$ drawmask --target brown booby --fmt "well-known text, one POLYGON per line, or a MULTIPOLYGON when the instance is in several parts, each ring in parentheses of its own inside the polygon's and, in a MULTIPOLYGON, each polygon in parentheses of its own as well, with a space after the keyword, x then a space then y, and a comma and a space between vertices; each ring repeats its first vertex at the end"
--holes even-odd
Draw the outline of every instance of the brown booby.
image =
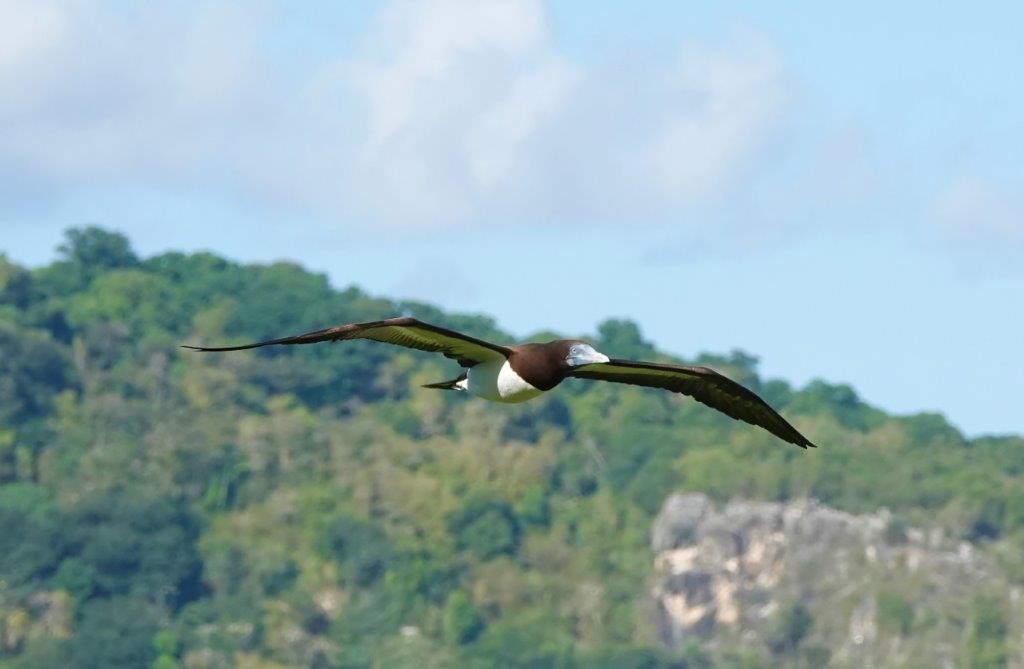
POLYGON ((367 339, 440 354, 457 361, 465 369, 457 378, 423 387, 465 391, 488 400, 507 403, 523 402, 554 388, 566 378, 583 378, 659 388, 687 395, 731 417, 762 428, 788 442, 804 448, 815 446, 755 393, 707 367, 671 365, 659 363, 612 359, 580 340, 560 340, 511 346, 498 345, 409 317, 400 317, 385 320, 340 325, 293 336, 237 346, 217 347, 183 346, 194 350, 212 352, 241 350, 273 345, 292 345, 356 339, 367 339))

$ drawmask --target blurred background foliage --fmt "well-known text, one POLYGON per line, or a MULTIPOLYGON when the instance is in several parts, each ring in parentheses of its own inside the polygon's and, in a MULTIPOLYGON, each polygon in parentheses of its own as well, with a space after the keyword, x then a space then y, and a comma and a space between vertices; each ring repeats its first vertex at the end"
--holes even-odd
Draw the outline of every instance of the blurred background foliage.
MULTIPOLYGON (((670 491, 702 491, 720 501, 736 497, 777 501, 808 496, 853 513, 887 507, 894 512, 893 538, 908 523, 935 524, 972 542, 1004 542, 1009 565, 1024 581, 1024 441, 1017 437, 965 438, 940 415, 893 416, 867 404, 848 386, 815 381, 802 388, 758 376, 756 357, 739 351, 697 358, 761 393, 822 447, 807 453, 677 395, 571 380, 556 392, 520 407, 495 405, 418 386, 451 376, 453 364, 415 352, 362 342, 205 355, 180 350, 179 343, 231 343, 270 338, 335 324, 407 314, 493 340, 511 341, 490 316, 449 314, 425 304, 370 297, 354 286, 336 291, 324 277, 290 263, 244 266, 207 253, 167 253, 140 259, 123 236, 101 228, 70 230, 53 264, 28 270, 0 257, 0 667, 381 667, 414 666, 635 667, 772 666, 741 651, 715 659, 694 646, 664 650, 645 610, 653 566, 647 540, 651 520, 670 491)), ((1005 664, 1006 624, 998 595, 975 601, 964 652, 977 667, 1005 664)), ((653 347, 631 321, 611 319, 588 338, 613 356, 675 361, 653 347)), ((772 638, 775 652, 787 658, 812 624, 807 609, 797 603, 780 613, 772 638)), ((914 633, 910 606, 896 593, 879 599, 879 624, 893 636, 914 633)))

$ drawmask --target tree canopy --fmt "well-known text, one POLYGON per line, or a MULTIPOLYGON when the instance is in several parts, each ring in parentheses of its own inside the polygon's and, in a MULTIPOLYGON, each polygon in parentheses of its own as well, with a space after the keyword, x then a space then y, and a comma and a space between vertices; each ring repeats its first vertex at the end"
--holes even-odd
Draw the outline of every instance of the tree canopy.
MULTIPOLYGON (((809 497, 855 513, 887 506, 901 522, 937 522, 966 541, 1024 543, 1024 441, 1017 437, 966 439, 940 415, 893 416, 867 404, 849 386, 818 380, 800 388, 758 375, 756 357, 738 350, 684 361, 652 346, 630 320, 608 319, 590 339, 617 356, 708 364, 759 391, 822 447, 807 454, 683 397, 641 388, 574 381, 528 404, 504 407, 418 387, 450 375, 452 363, 421 353, 364 342, 200 356, 177 348, 180 343, 255 340, 340 323, 408 314, 484 337, 511 341, 488 315, 449 314, 429 305, 370 296, 356 287, 340 288, 292 263, 245 265, 205 253, 138 256, 120 233, 92 227, 69 231, 55 262, 26 269, 0 258, 0 667, 57 666, 403 666, 698 667, 713 661, 701 650, 666 651, 644 610, 652 577, 647 529, 667 494, 679 490, 703 491, 719 501, 735 497, 776 500, 809 497)), ((965 604, 962 645, 988 667, 1004 662, 1007 623, 997 594, 965 604)), ((814 618, 799 601, 780 611, 764 666, 795 659, 814 618)), ((905 603, 891 596, 884 601, 884 633, 904 637, 914 632, 905 603)))

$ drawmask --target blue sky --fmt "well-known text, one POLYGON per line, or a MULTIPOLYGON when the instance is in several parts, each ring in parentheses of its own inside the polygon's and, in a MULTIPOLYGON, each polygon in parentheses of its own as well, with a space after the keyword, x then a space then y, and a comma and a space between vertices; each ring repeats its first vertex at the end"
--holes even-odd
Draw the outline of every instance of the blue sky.
POLYGON ((151 3, 145 2, 0 2, 0 249, 26 265, 48 262, 64 228, 93 222, 125 231, 144 254, 172 248, 210 249, 239 260, 292 259, 329 274, 337 285, 358 284, 375 293, 428 300, 454 310, 485 312, 519 335, 543 328, 585 334, 606 316, 632 317, 660 347, 684 355, 740 347, 761 357, 763 373, 801 383, 817 377, 850 383, 870 402, 896 412, 941 411, 969 434, 1024 432, 1022 343, 1024 336, 1024 94, 1019 70, 1024 58, 1021 3, 821 3, 528 1, 151 3))

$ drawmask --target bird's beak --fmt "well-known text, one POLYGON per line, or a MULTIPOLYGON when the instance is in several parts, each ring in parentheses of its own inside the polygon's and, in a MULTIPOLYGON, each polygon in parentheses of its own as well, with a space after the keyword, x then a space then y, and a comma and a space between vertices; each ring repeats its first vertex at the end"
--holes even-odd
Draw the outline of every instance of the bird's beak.
POLYGON ((588 345, 580 345, 575 353, 568 356, 565 361, 572 367, 575 367, 583 365, 609 362, 609 357, 597 351, 592 347, 588 345))

